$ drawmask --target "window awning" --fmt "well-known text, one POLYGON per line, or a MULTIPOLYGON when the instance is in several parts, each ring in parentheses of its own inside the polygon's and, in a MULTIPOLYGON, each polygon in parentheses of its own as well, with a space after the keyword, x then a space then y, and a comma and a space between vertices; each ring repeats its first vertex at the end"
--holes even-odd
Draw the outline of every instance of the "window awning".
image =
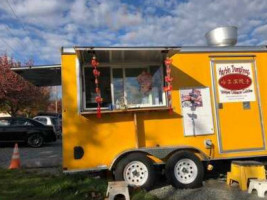
POLYGON ((55 64, 57 65, 46 65, 38 66, 26 67, 12 68, 12 70, 33 84, 37 86, 57 86, 61 85, 61 65, 59 64, 55 64))
POLYGON ((168 56, 170 57, 178 52, 179 52, 180 48, 178 47, 74 47, 76 53, 79 59, 82 63, 90 63, 93 55, 97 55, 96 56, 100 64, 115 64, 132 63, 130 62, 139 63, 156 63, 163 62, 167 55, 168 56))
MULTIPOLYGON (((72 48, 62 48, 62 54, 66 53, 71 54, 76 53, 81 63, 90 63, 93 54, 96 54, 98 61, 102 64, 119 64, 136 62, 139 63, 156 63, 163 62, 166 56, 170 57, 180 51, 180 47, 76 47, 72 48)), ((27 67, 12 68, 12 70, 33 84, 37 86, 57 86, 61 85, 61 64, 56 64, 54 65, 46 65, 27 67)))

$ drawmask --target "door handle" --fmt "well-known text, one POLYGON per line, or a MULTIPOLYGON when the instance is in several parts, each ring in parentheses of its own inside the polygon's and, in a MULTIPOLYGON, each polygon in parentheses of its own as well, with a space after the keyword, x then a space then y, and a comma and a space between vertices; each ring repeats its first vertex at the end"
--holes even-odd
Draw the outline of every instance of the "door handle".
POLYGON ((218 103, 218 109, 223 109, 223 103, 218 103))

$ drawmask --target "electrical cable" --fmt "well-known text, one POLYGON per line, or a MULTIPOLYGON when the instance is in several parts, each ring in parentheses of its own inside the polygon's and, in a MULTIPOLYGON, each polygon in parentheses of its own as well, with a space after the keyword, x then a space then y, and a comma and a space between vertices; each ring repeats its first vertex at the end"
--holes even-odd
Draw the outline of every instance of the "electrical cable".
MULTIPOLYGON (((16 13, 15 9, 11 6, 11 2, 8 0, 6 0, 7 4, 15 17, 17 20, 21 25, 21 26, 25 32, 28 32, 26 29, 24 24, 20 19, 16 13)), ((29 41, 31 42, 36 49, 38 52, 39 50, 37 46, 36 46, 34 42, 30 39, 29 41)))

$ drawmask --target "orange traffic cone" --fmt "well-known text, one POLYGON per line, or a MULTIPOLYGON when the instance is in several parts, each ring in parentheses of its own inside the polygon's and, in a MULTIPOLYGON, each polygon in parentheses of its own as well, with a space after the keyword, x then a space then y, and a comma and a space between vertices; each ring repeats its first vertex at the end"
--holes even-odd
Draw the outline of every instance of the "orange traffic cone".
POLYGON ((20 159, 18 145, 16 142, 14 149, 11 161, 9 168, 10 169, 16 169, 20 168, 20 159))

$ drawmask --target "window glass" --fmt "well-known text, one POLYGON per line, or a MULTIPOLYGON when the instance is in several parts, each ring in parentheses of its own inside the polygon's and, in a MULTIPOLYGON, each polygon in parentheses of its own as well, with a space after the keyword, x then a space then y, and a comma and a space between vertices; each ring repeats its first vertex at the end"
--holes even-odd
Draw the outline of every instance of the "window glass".
POLYGON ((163 99, 163 71, 162 67, 156 66, 151 66, 150 69, 149 67, 152 78, 152 89, 151 87, 152 103, 154 105, 162 105, 164 104, 163 99))
POLYGON ((51 121, 54 126, 55 126, 59 123, 58 122, 57 118, 51 118, 51 121))
POLYGON ((118 109, 125 105, 124 98, 124 93, 123 76, 123 69, 121 68, 116 68, 114 69, 113 70, 113 82, 114 94, 114 98, 115 108, 118 109))
POLYGON ((15 119, 14 121, 13 119, 12 126, 32 126, 32 125, 28 120, 24 119, 15 119))
POLYGON ((42 123, 47 124, 47 121, 49 121, 45 118, 40 118, 41 122, 44 122, 42 123))
POLYGON ((47 124, 47 119, 45 118, 36 118, 34 119, 42 123, 43 124, 47 124))
MULTIPOLYGON (((137 107, 141 107, 158 106, 165 105, 166 101, 164 96, 165 94, 163 90, 164 80, 163 81, 164 74, 162 66, 158 65, 159 66, 135 67, 130 67, 112 68, 112 78, 110 72, 111 72, 109 67, 101 67, 97 69, 100 71, 99 86, 101 91, 101 95, 103 99, 102 108, 106 107, 110 108, 112 104, 114 109, 124 109, 125 106, 130 108, 137 107), (111 94, 111 79, 113 86, 113 94, 111 94), (113 98, 113 103, 112 100, 112 96, 113 98)), ((97 105, 95 101, 96 94, 95 89, 95 78, 93 75, 93 68, 89 67, 84 67, 84 104, 85 108, 92 108, 96 109, 97 105)))
POLYGON ((163 72, 161 67, 159 66, 149 66, 151 67, 143 68, 126 68, 125 71, 126 80, 125 78, 126 89, 127 105, 131 107, 132 106, 143 106, 162 105, 164 104, 162 94, 163 96, 163 72))
MULTIPOLYGON (((96 93, 95 89, 96 89, 95 81, 95 77, 93 75, 93 68, 91 67, 86 67, 85 69, 84 67, 85 73, 84 72, 85 78, 84 76, 85 84, 85 107, 88 108, 95 108, 97 107, 97 103, 95 101, 96 93)), ((101 96, 103 100, 101 107, 108 107, 112 104, 111 97, 110 77, 110 68, 108 67, 99 67, 98 69, 100 72, 100 77, 98 78, 99 82, 99 86, 101 91, 101 96)))
POLYGON ((126 93, 127 105, 130 106, 136 105, 137 106, 143 104, 149 104, 149 97, 151 90, 151 86, 150 81, 151 83, 151 78, 149 73, 146 68, 126 68, 125 71, 125 87, 126 93))
POLYGON ((10 124, 10 120, 8 119, 0 119, 0 126, 9 126, 10 124))

